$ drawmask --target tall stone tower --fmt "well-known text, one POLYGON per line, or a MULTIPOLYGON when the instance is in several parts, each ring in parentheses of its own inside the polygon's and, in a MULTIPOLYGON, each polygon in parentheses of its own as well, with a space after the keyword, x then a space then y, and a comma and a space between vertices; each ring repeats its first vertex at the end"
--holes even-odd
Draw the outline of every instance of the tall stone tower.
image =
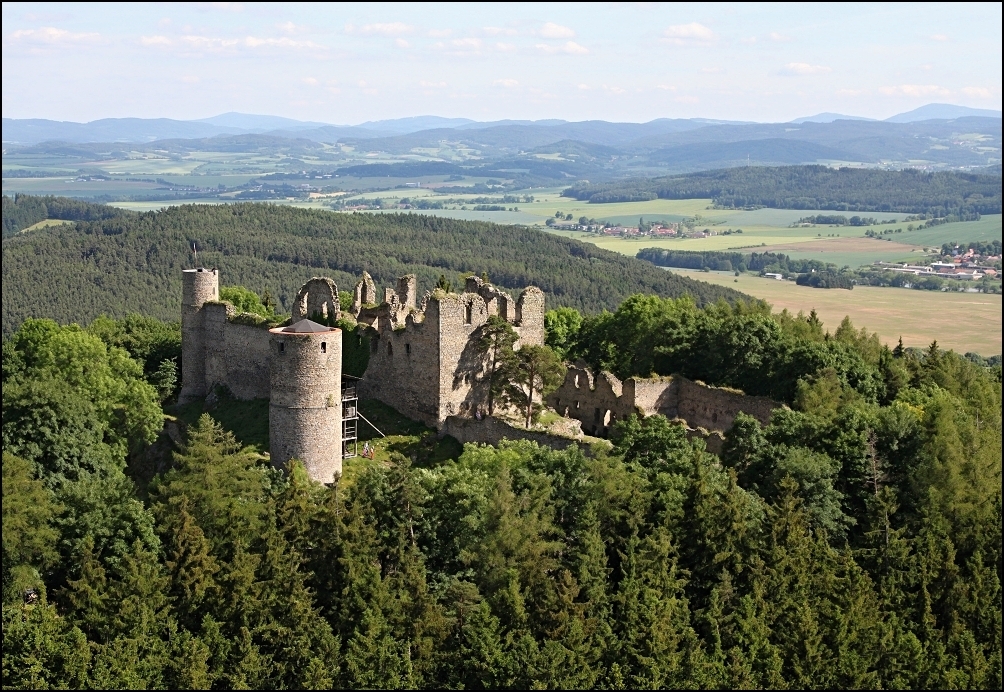
POLYGON ((216 269, 199 268, 183 270, 182 331, 182 388, 178 401, 184 403, 193 399, 206 396, 204 322, 202 308, 205 302, 219 300, 219 275, 216 269))
POLYGON ((340 329, 324 326, 304 318, 290 326, 270 329, 270 399, 269 418, 271 461, 278 468, 283 468, 290 459, 297 459, 303 462, 311 478, 322 483, 331 483, 342 468, 342 394, 341 390, 342 334, 340 329))

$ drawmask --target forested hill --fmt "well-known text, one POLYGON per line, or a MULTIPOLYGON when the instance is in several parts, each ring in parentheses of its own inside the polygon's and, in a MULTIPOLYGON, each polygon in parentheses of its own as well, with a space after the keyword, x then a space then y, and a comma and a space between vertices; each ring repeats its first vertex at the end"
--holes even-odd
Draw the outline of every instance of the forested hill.
POLYGON ((127 215, 131 212, 100 204, 95 204, 72 198, 51 196, 17 195, 13 197, 2 196, 2 234, 4 238, 10 236, 35 224, 48 219, 71 220, 95 220, 127 215))
POLYGON ((629 258, 580 242, 521 227, 407 214, 344 214, 257 204, 181 206, 166 210, 47 228, 3 240, 2 332, 9 335, 26 317, 47 317, 62 322, 86 323, 101 314, 120 316, 132 312, 175 321, 180 315, 181 269, 192 265, 191 244, 198 243, 200 263, 220 267, 222 284, 241 284, 259 293, 267 289, 286 311, 300 286, 313 275, 331 276, 342 290, 350 289, 366 269, 378 284, 392 285, 401 274, 417 274, 420 293, 432 288, 441 274, 456 282, 462 272, 487 272, 492 283, 514 290, 533 284, 546 291, 548 307, 572 306, 589 314, 616 307, 630 294, 643 293, 675 298, 689 293, 699 305, 747 298, 737 291, 679 277, 637 259, 629 258))
POLYGON ((605 183, 577 185, 564 191, 562 195, 595 203, 638 201, 660 198, 669 199, 713 198, 717 205, 728 207, 760 206, 793 209, 819 209, 849 211, 890 211, 943 216, 949 214, 964 216, 1001 213, 1001 173, 967 174, 950 172, 926 173, 911 169, 896 171, 868 169, 835 169, 822 166, 798 166, 776 167, 748 166, 683 175, 646 179, 638 178, 605 183))

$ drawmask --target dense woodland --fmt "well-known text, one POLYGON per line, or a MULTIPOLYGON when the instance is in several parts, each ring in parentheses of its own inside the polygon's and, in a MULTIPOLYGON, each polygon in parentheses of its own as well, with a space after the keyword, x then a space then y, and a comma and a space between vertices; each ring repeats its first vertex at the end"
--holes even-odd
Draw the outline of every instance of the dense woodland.
POLYGON ((672 250, 654 247, 641 249, 637 254, 637 258, 651 262, 658 266, 697 269, 708 269, 716 271, 741 271, 797 273, 802 272, 823 271, 835 266, 817 260, 803 259, 794 259, 782 253, 763 252, 701 251, 672 250))
POLYGON ((925 173, 912 169, 896 171, 872 169, 835 169, 822 166, 792 166, 782 167, 748 166, 691 174, 647 179, 637 178, 618 181, 573 186, 563 192, 564 196, 596 203, 668 199, 712 198, 716 205, 728 208, 754 207, 759 206, 790 209, 817 209, 856 212, 890 211, 933 215, 937 217, 953 215, 963 219, 973 218, 978 214, 1001 214, 1001 174, 972 174, 949 172, 925 173))
POLYGON ((28 319, 3 346, 3 686, 12 688, 73 687, 112 688, 625 687, 778 688, 836 687, 999 688, 1001 684, 1001 372, 937 348, 891 350, 847 322, 828 333, 814 316, 772 315, 762 304, 708 305, 636 294, 613 312, 586 317, 567 307, 547 314, 548 341, 557 351, 624 376, 677 373, 785 401, 767 426, 740 415, 719 459, 685 436, 682 426, 659 416, 618 423, 610 452, 551 451, 525 442, 466 448, 454 458, 434 463, 400 454, 327 487, 312 483, 296 463, 284 475, 205 414, 153 474, 142 474, 142 460, 163 444, 161 406, 171 402, 179 327, 140 317, 97 320, 87 328, 28 319))
POLYGON ((646 263, 587 244, 526 228, 408 214, 339 214, 260 204, 185 206, 42 229, 3 241, 2 321, 4 334, 10 334, 27 317, 48 317, 63 323, 89 321, 103 314, 121 318, 132 311, 170 322, 180 316, 181 268, 193 266, 192 243, 197 244, 200 264, 219 267, 223 284, 241 284, 260 294, 267 290, 286 312, 302 284, 316 274, 332 277, 342 290, 351 289, 363 271, 369 271, 379 285, 395 285, 397 277, 409 273, 417 274, 420 293, 433 288, 441 274, 453 279, 466 272, 487 273, 494 283, 516 292, 531 284, 545 290, 549 307, 570 306, 588 313, 614 308, 632 293, 645 292, 673 298, 691 294, 700 304, 743 298, 739 292, 675 276, 646 263))
POLYGON ((6 238, 39 222, 48 219, 70 220, 74 221, 83 220, 90 221, 111 218, 128 214, 128 212, 105 205, 95 204, 67 197, 20 195, 10 196, 2 195, 2 236, 6 238))

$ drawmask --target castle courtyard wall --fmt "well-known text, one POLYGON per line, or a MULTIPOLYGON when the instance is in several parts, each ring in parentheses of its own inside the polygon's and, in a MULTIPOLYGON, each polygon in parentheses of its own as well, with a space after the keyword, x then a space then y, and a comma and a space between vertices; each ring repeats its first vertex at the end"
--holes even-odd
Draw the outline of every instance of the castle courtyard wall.
POLYGON ((270 369, 269 334, 267 328, 232 322, 235 315, 233 307, 226 303, 208 303, 203 307, 205 343, 205 377, 207 392, 219 385, 226 386, 235 398, 245 400, 270 397, 269 381, 270 369))
POLYGON ((438 331, 439 313, 437 301, 430 301, 423 319, 419 322, 412 314, 406 319, 404 328, 394 329, 387 317, 379 317, 378 330, 369 330, 371 349, 367 369, 358 386, 360 397, 377 399, 395 408, 404 415, 433 427, 439 424, 440 346, 438 331))

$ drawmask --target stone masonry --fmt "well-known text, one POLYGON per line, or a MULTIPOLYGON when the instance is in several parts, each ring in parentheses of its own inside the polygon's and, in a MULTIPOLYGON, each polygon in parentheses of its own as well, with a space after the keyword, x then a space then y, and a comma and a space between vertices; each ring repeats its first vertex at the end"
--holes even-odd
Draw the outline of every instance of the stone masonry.
MULTIPOLYGON (((515 301, 510 294, 475 277, 467 280, 463 293, 431 292, 419 304, 416 276, 401 276, 395 288, 387 288, 379 305, 376 285, 365 271, 354 289, 352 306, 346 315, 340 309, 337 286, 331 279, 316 276, 301 288, 292 307, 292 327, 302 321, 330 331, 316 322, 330 323, 340 317, 353 318, 367 327, 371 348, 369 365, 359 385, 359 396, 381 400, 408 416, 439 429, 450 415, 468 415, 486 401, 486 384, 483 380, 484 361, 476 347, 478 331, 491 315, 500 315, 512 324, 521 344, 542 344, 544 339, 544 293, 535 287, 526 288, 515 301)), ((334 383, 341 381, 341 331, 276 332, 251 316, 237 314, 233 306, 219 299, 219 272, 215 268, 183 271, 182 343, 183 357, 181 402, 199 399, 221 385, 239 399, 269 398, 273 464, 283 464, 290 458, 301 458, 314 478, 327 483, 341 469, 340 394, 334 383), (280 344, 300 355, 280 359, 280 344)))
POLYGON ((602 437, 608 436, 613 423, 634 414, 646 416, 658 413, 672 419, 683 419, 690 428, 704 428, 711 431, 728 431, 739 411, 754 416, 764 424, 768 423, 772 411, 781 405, 765 397, 747 396, 736 390, 713 387, 678 376, 657 378, 629 378, 623 382, 609 372, 602 372, 595 377, 586 364, 579 362, 569 366, 563 384, 546 398, 547 404, 560 414, 579 420, 585 433, 602 437))

